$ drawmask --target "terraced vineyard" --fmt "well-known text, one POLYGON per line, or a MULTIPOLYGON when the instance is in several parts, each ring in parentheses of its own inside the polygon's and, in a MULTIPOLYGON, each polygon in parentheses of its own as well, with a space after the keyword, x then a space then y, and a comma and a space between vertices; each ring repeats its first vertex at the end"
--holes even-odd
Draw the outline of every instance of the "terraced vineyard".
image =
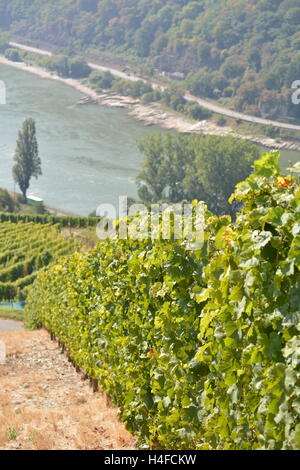
POLYGON ((58 225, 27 223, 17 223, 5 222, 0 224, 0 300, 25 300, 28 288, 36 278, 37 273, 59 258, 72 253, 79 248, 79 243, 73 238, 66 238, 60 232, 58 225))

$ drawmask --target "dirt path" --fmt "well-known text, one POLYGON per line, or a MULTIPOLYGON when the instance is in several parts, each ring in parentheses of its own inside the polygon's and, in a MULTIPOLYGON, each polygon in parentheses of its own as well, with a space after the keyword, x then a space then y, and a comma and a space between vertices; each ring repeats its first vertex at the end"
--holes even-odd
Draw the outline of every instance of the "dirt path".
POLYGON ((108 449, 136 449, 135 439, 128 433, 118 419, 118 411, 109 401, 104 393, 99 392, 94 395, 87 382, 83 380, 65 356, 60 353, 56 343, 50 341, 49 336, 45 331, 0 331, 0 340, 6 343, 7 359, 5 365, 0 365, 0 450, 15 449, 56 449, 84 449, 88 450, 97 449, 101 450, 108 449))
POLYGON ((23 326, 21 322, 16 321, 12 320, 8 320, 2 319, 0 317, 0 331, 14 331, 22 330, 23 328, 23 326))

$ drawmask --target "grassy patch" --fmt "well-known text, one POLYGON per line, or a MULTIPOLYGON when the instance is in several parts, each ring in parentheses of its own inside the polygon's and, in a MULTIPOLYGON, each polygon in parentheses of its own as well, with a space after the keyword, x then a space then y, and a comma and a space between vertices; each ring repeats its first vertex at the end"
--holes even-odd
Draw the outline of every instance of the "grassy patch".
POLYGON ((13 427, 9 427, 7 433, 7 438, 10 440, 16 440, 18 435, 18 431, 13 427))
POLYGON ((79 236, 83 241, 84 245, 88 248, 93 248, 99 241, 95 227, 87 227, 89 228, 82 229, 79 236))
POLYGON ((23 321, 23 309, 17 309, 10 307, 4 307, 0 306, 0 318, 9 319, 14 320, 23 321))

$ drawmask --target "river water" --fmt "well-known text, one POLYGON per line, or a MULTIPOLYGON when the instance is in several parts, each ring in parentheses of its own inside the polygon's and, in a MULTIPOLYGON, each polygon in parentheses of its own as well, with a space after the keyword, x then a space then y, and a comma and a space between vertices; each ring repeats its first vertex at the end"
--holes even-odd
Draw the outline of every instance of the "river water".
POLYGON ((127 115, 124 110, 91 105, 74 106, 83 95, 69 86, 36 76, 4 65, 0 65, 0 79, 5 82, 7 90, 7 105, 0 105, 0 186, 13 191, 14 187, 11 171, 17 134, 25 118, 31 117, 36 120, 38 141, 42 166, 43 176, 38 179, 33 178, 29 192, 44 199, 47 205, 82 215, 87 215, 103 203, 117 203, 119 195, 136 196, 135 178, 141 167, 142 158, 136 140, 159 129, 146 127, 127 115))
MULTIPOLYGON (((83 96, 79 92, 65 85, 48 79, 44 79, 22 71, 0 64, 0 79, 5 82, 7 90, 7 105, 0 105, 0 186, 11 190, 15 189, 11 174, 12 162, 18 130, 26 118, 31 117, 36 120, 39 146, 43 175, 31 182, 30 193, 43 198, 47 205, 82 215, 87 215, 103 203, 117 204, 119 196, 125 195, 135 197, 136 193, 135 179, 141 167, 142 157, 138 149, 137 139, 159 129, 147 127, 128 116, 124 110, 107 108, 93 105, 79 106, 74 105, 83 96)), ((287 168, 289 161, 294 163, 300 159, 300 152, 282 152, 282 168, 287 168)))

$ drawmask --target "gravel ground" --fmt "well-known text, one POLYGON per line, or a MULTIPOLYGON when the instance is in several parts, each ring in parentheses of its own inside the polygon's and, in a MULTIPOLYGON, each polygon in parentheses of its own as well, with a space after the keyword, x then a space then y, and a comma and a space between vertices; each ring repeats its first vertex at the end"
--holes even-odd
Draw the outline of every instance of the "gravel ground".
POLYGON ((6 344, 7 358, 6 363, 0 366, 0 449, 46 449, 54 450, 75 449, 95 450, 136 449, 136 441, 126 430, 118 418, 118 409, 112 405, 106 394, 102 392, 93 393, 89 385, 61 353, 56 343, 51 341, 47 332, 43 331, 1 331, 0 340, 6 344))
POLYGON ((22 330, 23 328, 23 326, 21 322, 19 322, 11 320, 4 320, 0 319, 0 331, 15 331, 22 330))

